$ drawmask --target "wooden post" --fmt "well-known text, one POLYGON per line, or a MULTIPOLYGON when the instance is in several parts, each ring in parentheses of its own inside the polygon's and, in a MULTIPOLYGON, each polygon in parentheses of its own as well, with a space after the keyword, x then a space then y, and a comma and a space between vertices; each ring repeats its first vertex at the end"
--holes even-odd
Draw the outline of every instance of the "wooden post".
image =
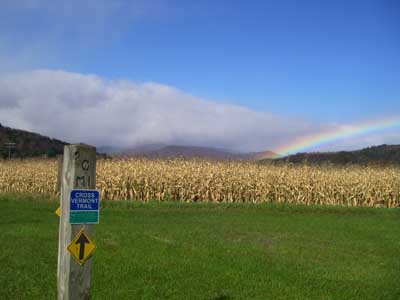
POLYGON ((90 298, 90 280, 91 262, 92 258, 89 258, 83 266, 79 265, 74 259, 68 251, 67 247, 82 228, 91 237, 93 233, 93 225, 82 224, 72 225, 69 222, 69 211, 70 207, 69 200, 70 194, 73 189, 95 189, 96 163, 96 147, 80 144, 78 145, 69 145, 64 147, 63 166, 63 170, 61 188, 61 213, 59 231, 58 265, 57 278, 58 300, 78 300, 90 298))
POLYGON ((57 192, 61 192, 61 185, 63 173, 63 167, 62 169, 63 163, 63 155, 57 155, 58 171, 57 179, 56 190, 57 192))

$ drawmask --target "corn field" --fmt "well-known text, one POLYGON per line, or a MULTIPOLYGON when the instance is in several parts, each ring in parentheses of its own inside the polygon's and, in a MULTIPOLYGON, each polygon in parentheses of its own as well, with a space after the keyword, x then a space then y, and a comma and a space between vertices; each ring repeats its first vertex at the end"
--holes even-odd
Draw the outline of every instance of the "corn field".
MULTIPOLYGON (((380 207, 400 207, 400 169, 396 167, 369 167, 353 166, 343 167, 300 165, 264 165, 248 162, 213 162, 201 160, 178 160, 113 159, 111 160, 97 160, 97 189, 101 191, 101 198, 106 201, 118 200, 145 201, 151 200, 192 202, 196 201, 213 202, 283 202, 288 203, 380 207)), ((26 160, 0 161, 0 192, 30 193, 56 196, 57 160, 42 159, 40 160, 26 160)))

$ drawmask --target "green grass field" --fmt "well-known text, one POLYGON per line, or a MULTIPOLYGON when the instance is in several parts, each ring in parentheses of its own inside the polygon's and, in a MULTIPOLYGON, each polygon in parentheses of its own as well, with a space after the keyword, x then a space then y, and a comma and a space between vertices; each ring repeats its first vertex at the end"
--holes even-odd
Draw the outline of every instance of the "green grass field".
MULTIPOLYGON (((263 204, 253 205, 154 203, 139 203, 115 202, 106 204, 101 213, 100 224, 96 226, 93 239, 97 246, 93 258, 92 281, 92 299, 319 299, 400 299, 400 211, 396 209, 380 209, 296 206, 263 204)), ((30 196, 0 195, 0 299, 56 299, 57 246, 58 240, 58 219, 53 213, 57 205, 56 201, 30 196)))

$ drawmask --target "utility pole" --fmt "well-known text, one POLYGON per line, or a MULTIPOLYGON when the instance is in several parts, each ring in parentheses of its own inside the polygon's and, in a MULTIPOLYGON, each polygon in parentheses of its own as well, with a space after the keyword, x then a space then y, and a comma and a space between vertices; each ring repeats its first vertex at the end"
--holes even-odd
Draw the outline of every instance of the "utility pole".
POLYGON ((4 142, 4 147, 8 149, 8 158, 11 159, 11 149, 15 149, 16 145, 16 143, 10 142, 6 142, 5 144, 4 142))

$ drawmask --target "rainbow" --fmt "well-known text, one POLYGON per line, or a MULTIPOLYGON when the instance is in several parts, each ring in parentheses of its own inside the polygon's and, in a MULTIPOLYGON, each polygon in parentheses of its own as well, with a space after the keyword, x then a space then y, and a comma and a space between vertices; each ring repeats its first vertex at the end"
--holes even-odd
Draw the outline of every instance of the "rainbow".
POLYGON ((287 144, 280 146, 273 152, 277 153, 277 157, 282 157, 303 151, 309 148, 325 144, 331 142, 362 134, 366 134, 371 133, 378 131, 400 127, 400 117, 394 118, 379 120, 371 120, 366 122, 353 125, 340 126, 336 129, 312 135, 304 136, 297 139, 287 144))

